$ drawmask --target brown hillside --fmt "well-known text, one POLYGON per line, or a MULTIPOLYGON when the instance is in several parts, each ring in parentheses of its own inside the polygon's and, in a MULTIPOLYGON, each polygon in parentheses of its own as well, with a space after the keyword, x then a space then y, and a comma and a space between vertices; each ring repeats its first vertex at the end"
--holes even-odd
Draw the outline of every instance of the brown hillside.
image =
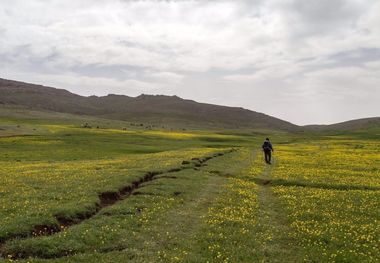
POLYGON ((280 130, 294 131, 299 129, 299 127, 288 122, 260 113, 241 108, 215 105, 195 102, 195 101, 182 99, 176 96, 150 95, 141 95, 137 97, 131 97, 120 95, 110 95, 101 97, 95 96, 85 97, 74 94, 62 89, 58 89, 15 81, 0 79, 0 104, 21 106, 36 110, 47 110, 51 111, 75 114, 89 115, 122 120, 159 122, 163 123, 166 121, 174 122, 185 125, 188 124, 194 124, 230 128, 240 128, 245 127, 266 128, 280 130))

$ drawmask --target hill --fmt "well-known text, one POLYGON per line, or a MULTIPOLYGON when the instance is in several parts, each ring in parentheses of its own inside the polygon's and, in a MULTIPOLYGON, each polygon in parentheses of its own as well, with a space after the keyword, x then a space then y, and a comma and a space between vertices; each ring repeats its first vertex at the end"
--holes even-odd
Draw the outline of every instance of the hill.
POLYGON ((328 125, 310 125, 304 126, 305 129, 311 131, 348 131, 363 130, 373 128, 379 128, 380 126, 380 117, 373 117, 371 118, 367 118, 352 120, 334 124, 328 125))
POLYGON ((141 95, 137 97, 131 97, 122 95, 92 96, 87 97, 74 94, 66 90, 10 80, 0 79, 0 105, 8 105, 24 107, 31 110, 51 111, 55 112, 94 116, 104 118, 119 120, 138 122, 147 122, 159 125, 174 124, 186 127, 242 128, 257 128, 290 131, 297 131, 301 127, 268 115, 242 108, 222 106, 195 102, 195 101, 183 99, 176 96, 152 95, 141 95))

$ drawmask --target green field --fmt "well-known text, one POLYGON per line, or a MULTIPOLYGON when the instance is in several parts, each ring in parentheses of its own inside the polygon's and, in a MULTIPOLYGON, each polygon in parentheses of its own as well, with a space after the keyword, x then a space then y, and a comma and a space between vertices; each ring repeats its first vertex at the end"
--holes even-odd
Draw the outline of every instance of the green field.
POLYGON ((0 114, 0 220, 1 262, 13 261, 26 262, 380 262, 380 142, 378 129, 338 134, 291 134, 263 131, 210 131, 174 129, 148 129, 123 122, 71 116, 34 113, 23 118, 23 112, 0 114), (260 149, 261 142, 269 133, 275 148, 273 165, 265 165, 260 149), (87 120, 93 128, 80 127, 87 120))

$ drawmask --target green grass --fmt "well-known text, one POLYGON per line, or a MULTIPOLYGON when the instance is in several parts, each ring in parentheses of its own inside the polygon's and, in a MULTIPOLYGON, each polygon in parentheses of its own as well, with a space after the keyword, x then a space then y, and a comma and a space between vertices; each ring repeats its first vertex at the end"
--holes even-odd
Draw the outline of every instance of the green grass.
POLYGON ((376 129, 342 134, 290 134, 274 132, 245 130, 191 131, 161 129, 151 130, 133 126, 123 129, 129 123, 93 118, 89 121, 102 127, 89 129, 80 126, 88 117, 35 112, 9 109, 0 113, 0 219, 0 237, 2 241, 0 262, 17 258, 21 262, 328 262, 375 262, 380 260, 378 223, 380 219, 380 155, 376 129), (121 190, 143 178, 149 172, 159 172, 154 178, 139 185, 130 196, 126 195, 111 205, 105 206, 99 195, 106 193, 120 194, 121 190), (267 133, 275 144, 274 166, 264 164, 260 146, 267 133), (59 218, 76 222, 51 235, 36 236, 31 233, 38 226, 55 228, 60 226, 59 218), (204 157, 213 157, 204 163, 204 157))

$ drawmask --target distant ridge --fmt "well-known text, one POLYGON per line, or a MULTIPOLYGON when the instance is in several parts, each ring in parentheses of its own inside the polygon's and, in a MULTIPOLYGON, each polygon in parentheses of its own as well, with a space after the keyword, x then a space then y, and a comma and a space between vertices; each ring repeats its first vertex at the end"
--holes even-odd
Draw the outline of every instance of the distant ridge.
POLYGON ((315 131, 351 131, 365 129, 371 128, 380 127, 380 117, 373 117, 371 118, 365 118, 347 121, 329 125, 309 125, 303 126, 306 130, 315 131))
POLYGON ((0 79, 0 105, 12 105, 25 107, 32 110, 45 110, 64 113, 95 116, 99 117, 119 120, 147 122, 160 124, 173 123, 185 126, 225 128, 258 128, 289 131, 299 131, 300 127, 289 122, 261 113, 237 107, 231 107, 200 103, 190 100, 186 100, 175 96, 153 95, 141 95, 137 97, 131 97, 122 95, 92 96, 86 97, 75 94, 63 89, 59 89, 10 80, 0 79))
POLYGON ((351 131, 376 127, 380 127, 380 117, 357 119, 330 125, 314 125, 298 126, 289 122, 265 114, 238 107, 230 107, 196 102, 175 96, 155 95, 142 95, 135 97, 110 94, 106 96, 91 96, 87 97, 74 94, 66 90, 5 79, 0 78, 0 105, 18 106, 32 110, 86 115, 111 119, 135 122, 145 122, 160 125, 174 124, 181 127, 216 128, 227 128, 231 129, 252 128, 266 129, 295 132, 306 131, 351 131))

